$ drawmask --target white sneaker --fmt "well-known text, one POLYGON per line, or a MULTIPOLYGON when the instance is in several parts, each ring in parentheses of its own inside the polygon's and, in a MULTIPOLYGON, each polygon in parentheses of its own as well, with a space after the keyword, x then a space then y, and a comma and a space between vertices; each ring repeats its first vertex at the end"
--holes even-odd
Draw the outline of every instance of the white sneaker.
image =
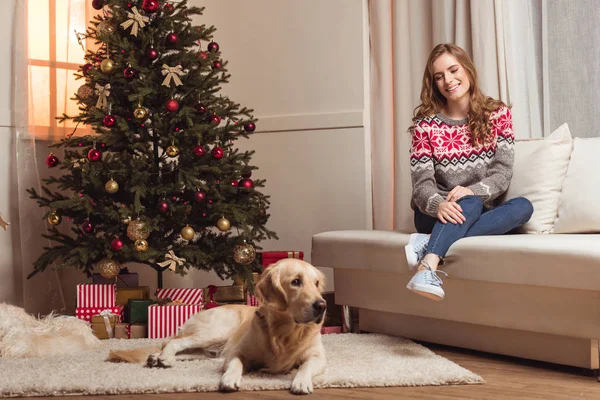
POLYGON ((417 233, 415 233, 410 235, 409 241, 405 248, 405 252, 408 265, 410 270, 413 271, 415 270, 419 262, 425 254, 429 241, 430 235, 417 233))
POLYGON ((427 264, 423 263, 423 265, 428 269, 419 271, 414 275, 407 285, 408 289, 416 293, 435 301, 439 301, 443 300, 445 293, 441 286, 443 284, 441 279, 438 277, 437 273, 443 273, 447 278, 448 274, 443 271, 433 271, 427 264))

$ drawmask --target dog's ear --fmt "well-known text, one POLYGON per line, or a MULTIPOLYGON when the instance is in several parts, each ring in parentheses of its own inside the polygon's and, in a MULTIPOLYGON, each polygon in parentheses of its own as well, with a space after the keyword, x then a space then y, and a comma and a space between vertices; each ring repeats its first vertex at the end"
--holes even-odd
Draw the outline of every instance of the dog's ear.
POLYGON ((260 303, 268 305, 280 311, 284 311, 287 307, 287 297, 281 285, 280 278, 281 280, 281 268, 277 265, 272 265, 263 272, 260 280, 256 286, 256 294, 260 303))
POLYGON ((318 289, 321 294, 322 294, 325 292, 326 286, 326 278, 325 276, 319 269, 315 268, 317 272, 318 280, 319 284, 318 289))

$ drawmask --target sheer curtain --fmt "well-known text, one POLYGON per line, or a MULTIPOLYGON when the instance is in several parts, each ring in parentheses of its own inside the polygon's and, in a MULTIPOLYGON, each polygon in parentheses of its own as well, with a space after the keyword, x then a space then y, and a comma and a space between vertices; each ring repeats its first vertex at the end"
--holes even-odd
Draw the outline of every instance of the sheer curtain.
POLYGON ((373 225, 376 230, 414 231, 413 214, 409 206, 411 191, 409 160, 410 138, 407 129, 411 124, 412 112, 418 103, 425 64, 430 51, 438 43, 451 42, 463 47, 471 56, 479 72, 481 89, 488 95, 513 105, 514 125, 517 138, 542 137, 542 91, 540 87, 541 66, 536 57, 540 50, 534 39, 534 13, 538 12, 534 0, 371 0, 369 4, 371 48, 371 114, 373 197, 373 225))

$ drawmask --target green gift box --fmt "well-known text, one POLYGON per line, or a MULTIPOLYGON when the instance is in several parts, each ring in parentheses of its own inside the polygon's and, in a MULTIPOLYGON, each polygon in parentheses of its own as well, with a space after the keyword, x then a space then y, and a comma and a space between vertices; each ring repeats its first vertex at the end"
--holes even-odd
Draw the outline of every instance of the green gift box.
POLYGON ((153 304, 155 304, 155 300, 143 299, 129 299, 125 308, 124 321, 130 324, 139 323, 148 323, 148 307, 153 304))

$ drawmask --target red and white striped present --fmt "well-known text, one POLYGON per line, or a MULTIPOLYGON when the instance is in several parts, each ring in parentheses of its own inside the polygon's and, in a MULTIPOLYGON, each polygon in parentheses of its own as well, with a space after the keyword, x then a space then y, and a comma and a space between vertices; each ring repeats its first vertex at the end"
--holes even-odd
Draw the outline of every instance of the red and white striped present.
POLYGON ((77 287, 77 307, 82 307, 107 308, 115 307, 116 303, 116 284, 79 284, 77 287))
POLYGON ((202 305, 167 305, 163 306, 155 305, 148 306, 148 338, 164 338, 174 336, 178 333, 180 327, 193 315, 202 310, 202 305))
POLYGON ((79 319, 89 322, 91 322, 92 316, 99 315, 102 311, 106 310, 110 310, 111 313, 119 315, 119 322, 121 322, 123 313, 123 305, 111 307, 106 308, 98 307, 77 307, 75 311, 75 316, 79 319))
POLYGON ((249 306, 259 307, 259 303, 258 300, 255 295, 251 295, 250 293, 247 293, 246 298, 246 304, 249 306))
POLYGON ((180 302, 184 305, 202 305, 203 301, 203 289, 191 288, 168 288, 164 289, 160 288, 162 289, 157 289, 155 294, 158 299, 170 299, 171 301, 175 301, 180 302))

